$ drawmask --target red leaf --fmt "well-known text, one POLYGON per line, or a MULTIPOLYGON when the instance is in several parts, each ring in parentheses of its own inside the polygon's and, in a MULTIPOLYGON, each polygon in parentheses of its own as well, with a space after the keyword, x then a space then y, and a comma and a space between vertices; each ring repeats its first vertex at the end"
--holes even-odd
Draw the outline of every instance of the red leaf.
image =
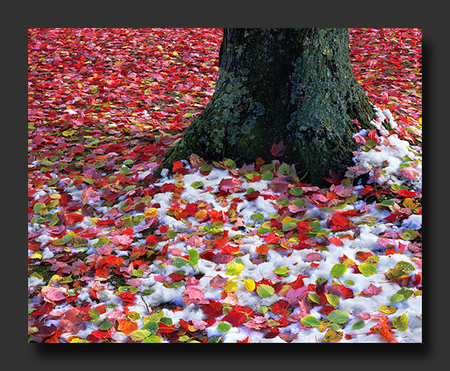
POLYGON ((209 298, 209 303, 207 304, 200 305, 200 307, 207 317, 214 317, 212 318, 218 317, 223 315, 222 309, 222 305, 220 302, 210 299, 209 298))
POLYGON ((276 157, 280 157, 284 155, 286 149, 286 145, 285 147, 282 139, 278 144, 273 143, 272 147, 270 151, 273 156, 276 157))
POLYGON ((289 343, 298 338, 298 333, 290 333, 292 332, 288 330, 281 333, 280 331, 279 336, 282 340, 283 340, 289 343))
POLYGON ((222 321, 225 321, 231 323, 233 327, 236 327, 240 325, 246 321, 247 319, 247 315, 244 313, 233 310, 225 316, 223 317, 222 321))
POLYGON ((338 288, 338 290, 342 298, 345 299, 353 298, 354 296, 353 291, 349 288, 342 285, 341 284, 338 288))
POLYGON ((327 222, 327 226, 328 228, 332 228, 333 230, 342 231, 351 229, 355 228, 355 227, 351 221, 346 218, 343 212, 334 212, 332 216, 333 217, 328 218, 327 222))
POLYGON ((273 304, 272 311, 274 314, 278 314, 285 315, 286 312, 288 307, 289 307, 289 303, 288 303, 284 300, 279 300, 273 304))
POLYGON ((271 328, 268 333, 265 334, 264 338, 269 339, 273 338, 279 335, 279 329, 276 327, 272 328, 271 328))
POLYGON ((343 243, 339 238, 331 237, 327 237, 327 240, 331 243, 337 246, 342 246, 343 244, 343 243))

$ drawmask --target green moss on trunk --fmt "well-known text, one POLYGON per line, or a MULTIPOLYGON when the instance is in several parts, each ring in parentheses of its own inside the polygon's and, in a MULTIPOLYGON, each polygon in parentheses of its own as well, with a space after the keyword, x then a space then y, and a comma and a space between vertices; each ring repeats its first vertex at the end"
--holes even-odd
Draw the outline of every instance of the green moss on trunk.
POLYGON ((259 156, 268 161, 273 159, 270 150, 272 143, 283 140, 287 147, 286 154, 279 160, 295 164, 297 170, 307 174, 306 180, 317 185, 323 185, 323 176, 328 176, 329 169, 339 172, 344 171, 351 163, 352 152, 355 147, 352 136, 355 130, 352 120, 357 119, 366 128, 375 114, 370 103, 352 73, 350 61, 348 29, 225 29, 220 53, 220 74, 213 97, 203 112, 194 120, 177 146, 168 151, 161 168, 171 168, 172 162, 188 158, 193 152, 206 160, 220 160, 225 157, 234 159, 238 165, 254 162, 259 156))

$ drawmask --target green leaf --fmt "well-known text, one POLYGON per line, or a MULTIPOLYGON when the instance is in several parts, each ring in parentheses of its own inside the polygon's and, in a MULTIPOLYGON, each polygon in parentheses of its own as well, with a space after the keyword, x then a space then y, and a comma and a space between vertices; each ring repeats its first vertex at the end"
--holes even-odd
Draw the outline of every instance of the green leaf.
POLYGON ((281 266, 283 267, 276 268, 273 272, 278 275, 283 277, 287 277, 289 274, 289 268, 286 266, 281 266))
POLYGON ((343 264, 337 263, 339 264, 335 264, 331 270, 331 276, 335 278, 342 276, 347 270, 347 266, 343 264))
POLYGON ((178 232, 172 230, 168 230, 167 233, 167 238, 172 239, 173 239, 177 236, 178 232))
POLYGON ((306 202, 305 199, 301 198, 299 199, 294 199, 291 203, 299 207, 303 207, 306 206, 306 202))
POLYGON ((326 294, 326 296, 327 300, 330 305, 335 306, 339 303, 339 297, 337 295, 331 294, 326 294))
POLYGON ((172 326, 173 325, 173 321, 172 318, 168 317, 162 317, 161 320, 161 322, 168 326, 172 326))
POLYGON ((119 169, 120 173, 126 175, 130 174, 130 171, 128 167, 124 166, 119 169))
POLYGON ((391 186, 391 189, 394 191, 399 191, 400 189, 400 185, 396 184, 397 183, 393 183, 391 186))
POLYGON ((309 299, 313 302, 317 304, 320 304, 321 302, 319 296, 313 293, 309 293, 308 296, 309 299))
POLYGON ((255 213, 257 214, 253 214, 250 216, 253 220, 257 221, 260 221, 264 219, 264 215, 260 213, 255 213))
POLYGON ((348 320, 349 316, 349 312, 344 310, 334 310, 327 317, 329 321, 334 322, 340 324, 344 323, 348 320))
POLYGON ((377 142, 373 140, 367 140, 365 146, 366 146, 370 149, 375 148, 377 144, 377 142))
POLYGON ((194 181, 191 185, 191 187, 195 189, 203 187, 203 182, 201 181, 194 181))
POLYGON ((213 336, 209 338, 208 337, 207 343, 219 343, 219 342, 221 338, 222 337, 213 336))
POLYGON ((156 333, 159 329, 159 320, 158 322, 152 321, 148 321, 142 328, 142 330, 146 330, 147 331, 150 333, 156 334, 156 333))
POLYGON ((213 166, 210 164, 204 164, 204 165, 200 167, 200 171, 204 172, 208 172, 212 170, 213 166))
POLYGON ((390 299, 391 303, 394 303, 399 302, 403 300, 404 300, 404 296, 400 294, 397 293, 393 295, 390 299))
POLYGON ((403 300, 406 300, 413 295, 413 291, 405 288, 402 288, 395 294, 390 298, 390 301, 393 303, 399 302, 403 300))
POLYGON ((361 263, 358 268, 361 273, 365 276, 369 277, 374 275, 375 274, 377 269, 376 265, 370 264, 368 264, 364 262, 365 263, 361 263))
POLYGON ((258 309, 258 313, 260 314, 264 314, 268 311, 268 307, 266 306, 260 306, 258 309))
POLYGON ((261 175, 261 179, 264 180, 272 180, 274 177, 273 173, 269 171, 267 171, 261 175))
POLYGON ((303 194, 303 189, 299 187, 294 187, 289 190, 289 193, 294 196, 299 196, 303 194))
POLYGON ((410 263, 405 261, 401 261, 397 263, 396 268, 400 270, 405 273, 410 273, 414 271, 415 270, 414 266, 410 263))
POLYGON ((175 257, 172 259, 172 263, 175 267, 179 268, 183 266, 188 263, 188 262, 189 261, 182 257, 175 257))
POLYGON ((404 313, 404 314, 398 317, 394 317, 392 320, 392 323, 395 328, 400 331, 405 331, 408 327, 408 320, 407 313, 404 313))
POLYGON ((226 159, 224 162, 224 165, 231 168, 231 169, 235 169, 236 168, 236 164, 234 160, 230 159, 226 159))
POLYGON ((345 280, 344 283, 344 285, 349 286, 353 286, 355 285, 354 281, 350 280, 345 280))
POLYGON ((41 202, 38 202, 34 205, 33 210, 35 214, 38 214, 43 215, 47 213, 47 211, 46 204, 45 204, 41 202))
POLYGON ((183 335, 179 337, 178 340, 184 342, 188 341, 190 339, 189 336, 185 335, 183 335))
POLYGON ((365 322, 366 321, 362 320, 360 321, 355 323, 352 327, 352 329, 357 330, 362 328, 363 326, 364 328, 365 322))
POLYGON ((189 265, 192 267, 197 264, 198 264, 199 256, 198 251, 194 249, 190 249, 189 251, 188 249, 189 259, 189 265))
POLYGON ((311 327, 318 326, 320 325, 320 321, 315 317, 311 315, 307 315, 301 318, 301 325, 307 327, 311 327))
POLYGON ((105 322, 104 320, 100 326, 100 330, 105 331, 109 329, 110 329, 113 324, 112 322, 105 320, 105 322))
POLYGON ((281 197, 276 200, 276 203, 282 206, 288 206, 290 203, 288 199, 284 197, 281 197))
POLYGON ((278 174, 284 175, 288 175, 290 172, 290 166, 288 164, 284 163, 282 164, 281 164, 277 171, 278 174))
POLYGON ((418 235, 418 231, 417 231, 413 229, 409 229, 405 231, 404 232, 400 237, 400 238, 404 240, 411 241, 415 239, 418 235))
POLYGON ((220 322, 217 327, 217 330, 220 332, 224 332, 224 333, 229 331, 231 329, 231 325, 225 322, 220 322))
POLYGON ((394 204, 396 203, 392 200, 383 200, 380 204, 381 206, 385 206, 387 207, 396 205, 394 204))
POLYGON ((144 339, 143 343, 162 343, 162 339, 155 335, 150 335, 144 339))
POLYGON ((53 216, 49 223, 49 226, 55 226, 59 219, 58 218, 58 213, 54 213, 56 214, 53 214, 53 216))
POLYGON ((147 296, 152 294, 156 291, 152 289, 146 289, 148 290, 144 290, 142 293, 142 295, 147 296))
POLYGON ((282 224, 282 228, 284 232, 287 232, 297 228, 297 225, 298 221, 289 221, 282 224))
POLYGON ((408 274, 397 268, 393 268, 395 269, 389 269, 388 272, 385 273, 386 278, 391 281, 393 280, 397 280, 399 279, 408 277, 408 274))
POLYGON ((78 236, 74 236, 73 239, 74 247, 79 248, 77 247, 82 247, 87 246, 87 243, 90 242, 86 239, 78 236))
POLYGON ((266 298, 271 296, 273 295, 275 291, 274 288, 266 284, 261 284, 259 285, 258 285, 256 290, 258 295, 262 298, 266 298))

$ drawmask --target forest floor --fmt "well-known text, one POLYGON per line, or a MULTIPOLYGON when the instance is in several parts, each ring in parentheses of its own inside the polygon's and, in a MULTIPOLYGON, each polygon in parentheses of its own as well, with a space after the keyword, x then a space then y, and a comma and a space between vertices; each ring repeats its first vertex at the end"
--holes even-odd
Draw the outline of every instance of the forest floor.
POLYGON ((222 33, 221 29, 28 29, 28 338, 30 342, 260 342, 422 342, 422 45, 421 29, 387 29, 350 29, 351 55, 355 76, 376 106, 379 117, 374 129, 354 133, 360 148, 354 153, 355 163, 345 174, 330 173, 329 187, 321 189, 301 182, 292 167, 279 160, 261 159, 237 169, 232 158, 219 163, 202 164, 194 157, 174 164, 174 175, 155 179, 152 175, 166 150, 177 142, 192 119, 200 113, 212 96, 218 73, 218 54, 222 33), (367 185, 357 181, 360 175, 367 175, 367 185))

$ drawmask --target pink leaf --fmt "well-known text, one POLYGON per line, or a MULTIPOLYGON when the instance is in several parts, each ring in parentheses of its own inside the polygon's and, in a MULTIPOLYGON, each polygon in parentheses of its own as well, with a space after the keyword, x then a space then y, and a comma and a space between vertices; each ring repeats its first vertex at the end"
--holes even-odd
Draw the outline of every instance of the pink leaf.
POLYGON ((418 175, 419 173, 415 170, 411 168, 402 168, 400 171, 401 175, 405 178, 413 180, 418 180, 418 175))
POLYGON ((203 238, 193 235, 195 236, 193 236, 189 238, 185 239, 185 242, 187 246, 195 247, 199 247, 203 245, 203 238))
POLYGON ((286 149, 286 145, 285 147, 282 139, 278 144, 273 143, 272 147, 270 151, 273 156, 276 157, 280 157, 284 155, 286 149))
POLYGON ((213 288, 217 288, 224 287, 226 284, 228 280, 228 278, 222 278, 218 273, 210 282, 210 286, 213 288))
POLYGON ((193 319, 192 322, 193 323, 192 327, 198 330, 203 330, 207 327, 206 326, 208 323, 202 320, 197 320, 193 319))
POLYGON ((354 138, 356 142, 364 145, 366 144, 366 141, 361 135, 357 134, 354 138))
POLYGON ((300 207, 294 204, 290 204, 289 206, 288 204, 288 210, 292 213, 297 213, 301 211, 304 211, 305 209, 305 207, 300 207))
POLYGON ((286 294, 285 298, 291 305, 292 306, 298 306, 298 301, 302 295, 307 289, 306 285, 297 289, 289 288, 289 289, 286 294))
POLYGON ((366 297, 367 297, 378 294, 382 291, 382 289, 381 287, 377 287, 372 284, 370 284, 369 287, 364 290, 360 293, 361 296, 366 297))
POLYGON ((46 286, 42 288, 41 292, 43 296, 45 301, 50 302, 57 302, 66 299, 66 296, 63 288, 57 287, 46 286))
POLYGON ((317 261, 322 260, 322 258, 321 254, 317 253, 310 253, 305 257, 304 261, 306 262, 317 261))

